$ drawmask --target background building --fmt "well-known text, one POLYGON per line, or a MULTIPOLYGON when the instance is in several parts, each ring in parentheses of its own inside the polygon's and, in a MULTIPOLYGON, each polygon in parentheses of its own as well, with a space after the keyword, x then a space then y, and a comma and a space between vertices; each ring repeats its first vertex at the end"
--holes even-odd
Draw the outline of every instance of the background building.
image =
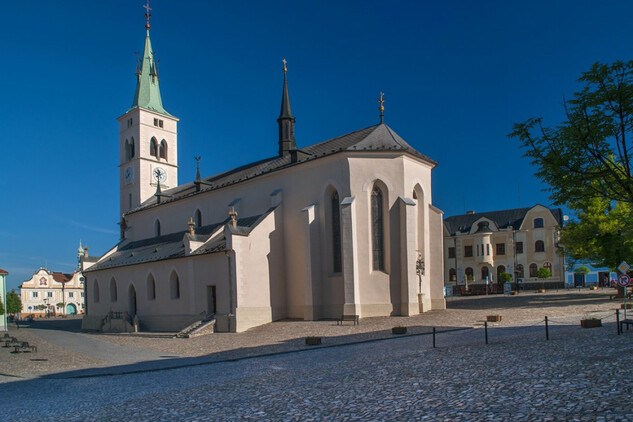
POLYGON ((31 279, 24 281, 20 287, 21 291, 22 311, 22 315, 37 315, 41 316, 50 315, 72 315, 81 313, 85 310, 84 297, 84 278, 81 272, 77 271, 71 274, 58 272, 52 272, 43 267, 34 273, 31 279))
POLYGON ((606 267, 597 266, 593 263, 581 262, 574 262, 573 264, 567 266, 565 274, 566 287, 579 287, 602 286, 611 286, 611 280, 617 280, 618 273, 615 272, 606 267), (581 267, 586 267, 587 271, 582 271, 581 267))
POLYGON ((500 273, 507 272, 513 276, 513 281, 519 281, 525 289, 543 287, 543 281, 536 277, 538 269, 544 267, 550 269, 552 276, 544 281, 546 289, 564 287, 564 260, 562 251, 558 244, 559 230, 563 222, 561 209, 550 209, 540 205, 534 207, 478 213, 470 212, 466 214, 448 217, 444 221, 444 255, 445 285, 452 286, 481 285, 486 283, 486 278, 490 284, 498 284, 500 273))

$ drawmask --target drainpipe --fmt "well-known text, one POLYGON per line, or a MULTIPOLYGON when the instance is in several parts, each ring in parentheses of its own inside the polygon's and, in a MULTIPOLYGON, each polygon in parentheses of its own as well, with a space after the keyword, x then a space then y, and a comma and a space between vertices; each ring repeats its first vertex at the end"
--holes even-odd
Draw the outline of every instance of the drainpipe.
POLYGON ((231 319, 234 315, 233 292, 233 280, 231 260, 231 253, 235 251, 232 249, 224 252, 227 258, 228 270, 228 276, 229 298, 229 302, 228 325, 228 329, 231 333, 231 319))

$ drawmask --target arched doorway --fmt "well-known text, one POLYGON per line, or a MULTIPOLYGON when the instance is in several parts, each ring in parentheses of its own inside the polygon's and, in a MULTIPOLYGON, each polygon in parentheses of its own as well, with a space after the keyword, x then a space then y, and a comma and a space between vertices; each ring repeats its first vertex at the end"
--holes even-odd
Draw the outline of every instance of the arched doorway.
POLYGON ((75 305, 73 304, 67 304, 66 307, 66 314, 69 315, 73 315, 77 314, 77 309, 75 305))
POLYGON ((129 288, 129 303, 128 314, 133 318, 137 313, 137 305, 136 292, 135 288, 133 284, 131 284, 129 288))

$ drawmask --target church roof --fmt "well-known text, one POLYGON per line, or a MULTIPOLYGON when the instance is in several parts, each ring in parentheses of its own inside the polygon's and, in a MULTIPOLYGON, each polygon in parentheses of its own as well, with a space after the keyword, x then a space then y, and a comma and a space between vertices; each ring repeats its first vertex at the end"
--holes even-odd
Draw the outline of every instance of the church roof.
MULTIPOLYGON (((300 149, 304 153, 298 161, 293 162, 290 155, 277 156, 249 164, 209 177, 202 179, 205 185, 201 186, 201 192, 217 189, 252 179, 259 176, 327 156, 342 152, 382 152, 386 151, 390 152, 399 151, 412 155, 427 162, 435 167, 437 162, 415 150, 394 131, 384 123, 376 125, 300 149)), ((170 198, 161 198, 160 204, 170 202, 199 193, 193 182, 163 191, 162 194, 170 198)), ((157 205, 156 197, 152 196, 137 208, 129 212, 129 214, 157 205)))
POLYGON ((140 66, 137 70, 137 84, 131 109, 142 108, 171 116, 163 107, 159 87, 159 80, 157 64, 154 57, 154 51, 152 50, 149 29, 147 29, 145 43, 140 66))
MULTIPOLYGON (((221 226, 226 225, 231 220, 227 218, 226 220, 197 228, 195 235, 190 235, 188 230, 172 233, 161 236, 139 240, 125 244, 116 251, 99 262, 85 270, 86 273, 110 268, 153 262, 184 257, 185 253, 184 236, 188 235, 192 241, 208 242, 188 256, 203 255, 227 250, 226 245, 226 238, 221 234, 210 240, 212 234, 221 226)), ((250 217, 238 218, 236 228, 230 227, 234 233, 246 235, 273 209, 269 209, 266 213, 250 217)))
MULTIPOLYGON (((495 211, 459 215, 448 217, 444 219, 444 225, 452 237, 459 232, 469 232, 473 223, 483 217, 493 221, 499 229, 503 229, 512 228, 514 231, 519 229, 528 211, 532 210, 534 207, 523 208, 495 211)), ((562 226, 562 211, 559 207, 555 209, 549 209, 552 213, 558 224, 562 226)))

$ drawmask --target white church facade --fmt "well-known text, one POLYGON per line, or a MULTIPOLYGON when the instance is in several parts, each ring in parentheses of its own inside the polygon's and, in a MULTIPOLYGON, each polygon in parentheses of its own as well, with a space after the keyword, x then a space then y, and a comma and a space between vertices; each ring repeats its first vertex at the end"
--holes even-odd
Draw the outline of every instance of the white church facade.
POLYGON ((285 64, 277 155, 219 174, 178 184, 178 120, 163 108, 150 39, 149 16, 145 46, 137 71, 137 85, 132 108, 119 118, 121 241, 99 259, 84 262, 87 313, 82 324, 85 329, 103 329, 113 315, 137 321, 141 329, 156 331, 178 331, 199 319, 214 317, 217 331, 240 332, 259 325, 286 318, 312 320, 353 315, 362 317, 416 314, 427 310, 444 309, 443 213, 432 205, 431 174, 437 163, 415 150, 382 121, 382 102, 380 123, 318 144, 297 148, 285 64))

